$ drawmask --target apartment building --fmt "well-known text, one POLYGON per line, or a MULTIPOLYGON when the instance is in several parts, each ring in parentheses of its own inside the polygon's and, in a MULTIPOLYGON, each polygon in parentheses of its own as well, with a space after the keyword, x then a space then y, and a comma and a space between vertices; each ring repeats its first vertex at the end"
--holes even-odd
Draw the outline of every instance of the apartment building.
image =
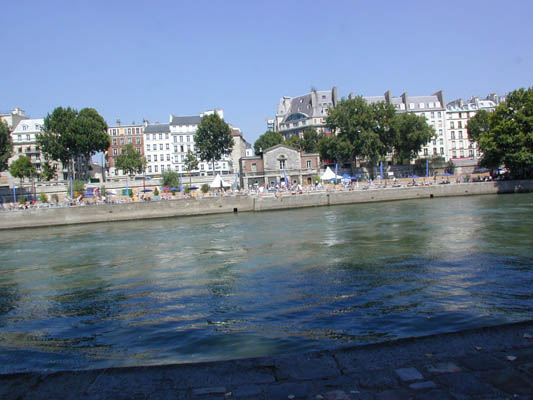
POLYGON ((144 147, 143 143, 144 137, 144 125, 133 123, 129 125, 121 125, 119 120, 116 126, 108 127, 108 135, 111 137, 110 146, 107 151, 107 160, 108 172, 110 176, 123 176, 124 172, 116 167, 116 160, 126 146, 130 144, 142 155, 144 155, 144 147))

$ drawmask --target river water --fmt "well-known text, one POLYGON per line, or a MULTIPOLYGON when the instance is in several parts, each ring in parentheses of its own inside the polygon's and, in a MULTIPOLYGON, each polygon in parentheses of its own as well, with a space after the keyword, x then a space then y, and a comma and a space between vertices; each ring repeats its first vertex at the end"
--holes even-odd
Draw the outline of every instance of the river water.
POLYGON ((293 210, 97 224, 0 232, 0 372, 62 370, 204 361, 314 350, 443 332, 528 319, 533 316, 533 194, 502 195, 415 200, 293 210))

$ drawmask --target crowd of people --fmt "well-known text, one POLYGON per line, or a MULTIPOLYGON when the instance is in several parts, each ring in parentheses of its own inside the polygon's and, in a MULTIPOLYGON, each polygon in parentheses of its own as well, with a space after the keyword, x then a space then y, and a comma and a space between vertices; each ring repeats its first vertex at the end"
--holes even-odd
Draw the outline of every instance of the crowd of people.
POLYGON ((163 190, 157 194, 140 191, 136 194, 130 189, 129 195, 116 195, 114 191, 109 191, 101 194, 97 189, 88 198, 80 194, 73 198, 66 196, 60 202, 56 196, 55 201, 43 202, 34 200, 19 202, 7 202, 0 197, 0 211, 10 211, 40 208, 52 208, 112 204, 121 204, 135 202, 166 201, 211 197, 232 196, 268 196, 281 197, 287 195, 300 195, 326 191, 349 191, 403 188, 443 184, 493 181, 493 177, 486 174, 474 176, 469 175, 459 176, 448 176, 428 178, 416 178, 364 180, 343 180, 323 182, 317 180, 310 184, 304 185, 296 181, 292 182, 271 182, 267 184, 253 184, 246 188, 222 188, 212 189, 206 193, 196 190, 188 192, 173 192, 163 190))

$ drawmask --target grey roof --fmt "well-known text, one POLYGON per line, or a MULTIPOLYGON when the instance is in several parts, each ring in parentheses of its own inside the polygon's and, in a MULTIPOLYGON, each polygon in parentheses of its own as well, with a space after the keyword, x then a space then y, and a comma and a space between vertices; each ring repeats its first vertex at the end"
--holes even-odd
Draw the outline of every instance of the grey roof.
POLYGON ((163 133, 170 132, 169 125, 170 124, 149 124, 144 128, 144 133, 163 133))
POLYGON ((306 115, 308 117, 322 117, 327 115, 326 109, 333 104, 332 95, 332 91, 316 91, 316 105, 313 107, 312 97, 313 93, 309 93, 301 96, 295 97, 290 99, 290 104, 289 109, 280 114, 284 116, 283 121, 285 122, 291 115, 299 113, 306 115))
POLYGON ((172 115, 172 120, 171 125, 197 125, 201 122, 201 117, 199 116, 187 116, 179 117, 172 115))

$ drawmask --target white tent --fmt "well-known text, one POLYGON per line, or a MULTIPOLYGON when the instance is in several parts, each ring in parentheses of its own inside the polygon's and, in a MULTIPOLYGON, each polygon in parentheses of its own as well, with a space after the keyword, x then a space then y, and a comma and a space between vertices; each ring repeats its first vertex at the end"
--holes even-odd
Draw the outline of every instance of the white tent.
POLYGON ((214 179, 210 185, 210 188, 217 188, 226 187, 230 187, 231 185, 223 180, 220 176, 221 175, 217 174, 214 179))
POLYGON ((338 180, 342 179, 342 176, 337 175, 336 177, 335 173, 328 167, 327 166, 326 170, 322 176, 321 175, 321 180, 330 180, 335 179, 335 176, 338 180))

